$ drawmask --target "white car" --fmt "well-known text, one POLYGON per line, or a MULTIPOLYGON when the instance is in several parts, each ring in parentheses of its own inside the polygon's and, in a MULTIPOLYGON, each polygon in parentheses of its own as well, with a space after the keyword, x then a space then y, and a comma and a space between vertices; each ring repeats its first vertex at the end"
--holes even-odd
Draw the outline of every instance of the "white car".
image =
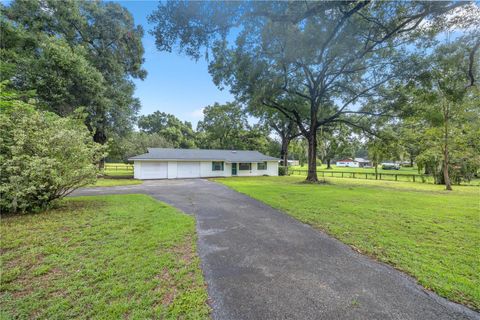
POLYGON ((382 163, 382 169, 385 170, 398 170, 400 169, 400 165, 395 163, 382 163))

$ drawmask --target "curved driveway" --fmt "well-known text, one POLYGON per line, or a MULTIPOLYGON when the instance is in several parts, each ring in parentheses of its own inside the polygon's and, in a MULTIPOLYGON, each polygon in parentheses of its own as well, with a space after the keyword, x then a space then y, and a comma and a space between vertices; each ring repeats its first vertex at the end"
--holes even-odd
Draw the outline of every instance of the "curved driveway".
POLYGON ((201 179, 169 180, 145 181, 143 185, 79 189, 72 195, 87 195, 141 193, 147 194, 196 216, 199 239, 198 249, 213 309, 213 319, 420 319, 480 319, 480 315, 463 306, 449 302, 417 285, 413 279, 394 269, 355 252, 351 248, 328 236, 262 203, 214 182, 201 179))

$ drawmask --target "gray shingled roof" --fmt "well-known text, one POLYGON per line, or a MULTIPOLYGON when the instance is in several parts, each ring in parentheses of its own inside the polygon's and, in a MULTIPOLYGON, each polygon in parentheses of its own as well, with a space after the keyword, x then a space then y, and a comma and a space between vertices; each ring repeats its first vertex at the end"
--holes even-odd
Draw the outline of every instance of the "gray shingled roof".
POLYGON ((242 162, 253 162, 268 161, 281 160, 276 158, 265 155, 257 151, 229 150, 218 150, 196 149, 185 149, 163 148, 148 148, 148 153, 129 158, 129 160, 191 160, 189 161, 198 160, 211 161, 242 162))

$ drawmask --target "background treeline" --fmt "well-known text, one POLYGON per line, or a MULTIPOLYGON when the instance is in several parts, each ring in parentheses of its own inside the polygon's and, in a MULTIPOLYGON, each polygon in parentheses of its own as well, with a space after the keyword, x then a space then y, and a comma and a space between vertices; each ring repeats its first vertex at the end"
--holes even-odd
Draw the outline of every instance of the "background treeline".
POLYGON ((130 133, 111 142, 108 161, 113 162, 121 161, 126 162, 129 157, 146 152, 148 147, 190 148, 221 149, 255 150, 275 156, 279 156, 279 144, 270 134, 271 129, 267 125, 260 123, 253 125, 249 124, 247 113, 238 104, 230 103, 222 105, 215 103, 214 105, 205 107, 203 111, 203 119, 197 123, 197 128, 193 129, 191 123, 181 121, 173 115, 157 111, 149 115, 139 116, 138 121, 138 130, 130 133))

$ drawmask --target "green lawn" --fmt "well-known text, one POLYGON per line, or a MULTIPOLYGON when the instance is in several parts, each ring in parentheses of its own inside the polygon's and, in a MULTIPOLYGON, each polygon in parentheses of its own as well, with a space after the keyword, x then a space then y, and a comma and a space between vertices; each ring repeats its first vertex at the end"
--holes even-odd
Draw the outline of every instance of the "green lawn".
POLYGON ((118 179, 98 178, 95 184, 91 184, 86 186, 87 187, 106 187, 115 186, 132 185, 136 185, 144 183, 142 182, 144 181, 133 179, 118 179))
POLYGON ((133 164, 117 163, 105 163, 105 168, 113 170, 122 170, 120 169, 132 170, 133 172, 133 164))
MULTIPOLYGON (((325 165, 317 166, 317 174, 319 178, 328 177, 335 177, 339 178, 342 177, 342 171, 344 178, 351 178, 375 180, 375 168, 361 168, 339 167, 332 165, 332 168, 327 170, 325 165), (354 172, 356 176, 352 176, 354 172)), ((379 166, 378 170, 379 176, 379 180, 401 181, 406 182, 413 182, 414 179, 413 174, 415 177, 415 182, 425 182, 433 184, 434 180, 432 176, 420 174, 419 175, 417 167, 402 167, 398 170, 384 170, 379 166), (397 177, 393 176, 397 174, 397 177)), ((307 176, 306 175, 308 169, 307 166, 302 167, 300 166, 289 166, 289 173, 293 175, 307 176)), ((480 186, 480 179, 476 178, 469 182, 462 182, 462 185, 473 185, 480 186)))
POLYGON ((119 319, 123 318, 142 319, 160 318, 165 319, 200 319, 209 317, 209 308, 207 304, 207 294, 196 250, 196 239, 194 218, 148 196, 142 195, 120 195, 73 198, 64 199, 58 208, 39 214, 12 216, 3 216, 1 220, 1 266, 2 270, 0 298, 0 318, 5 319, 41 318, 46 319, 119 319))
POLYGON ((132 178, 134 173, 133 169, 133 165, 129 164, 119 163, 106 163, 105 166, 105 170, 104 168, 103 174, 107 176, 132 176, 132 178))
MULTIPOLYGON (((317 171, 339 171, 348 172, 371 173, 375 173, 375 168, 362 168, 342 167, 338 167, 335 165, 331 165, 331 169, 327 169, 327 166, 322 164, 317 166, 317 171)), ((413 175, 411 174, 419 175, 417 167, 402 167, 398 170, 383 170, 380 165, 378 168, 378 173, 397 174, 402 174, 413 175)), ((299 170, 308 170, 308 168, 305 164, 303 167, 299 166, 291 166, 288 168, 299 170)))
POLYGON ((451 300, 465 304, 475 309, 480 309, 480 215, 479 204, 480 188, 472 186, 454 186, 454 192, 443 191, 443 186, 429 184, 329 178, 326 179, 327 184, 306 184, 303 177, 262 177, 215 179, 238 191, 260 200, 291 215, 301 221, 323 230, 362 252, 372 256, 412 275, 424 286, 451 300))

